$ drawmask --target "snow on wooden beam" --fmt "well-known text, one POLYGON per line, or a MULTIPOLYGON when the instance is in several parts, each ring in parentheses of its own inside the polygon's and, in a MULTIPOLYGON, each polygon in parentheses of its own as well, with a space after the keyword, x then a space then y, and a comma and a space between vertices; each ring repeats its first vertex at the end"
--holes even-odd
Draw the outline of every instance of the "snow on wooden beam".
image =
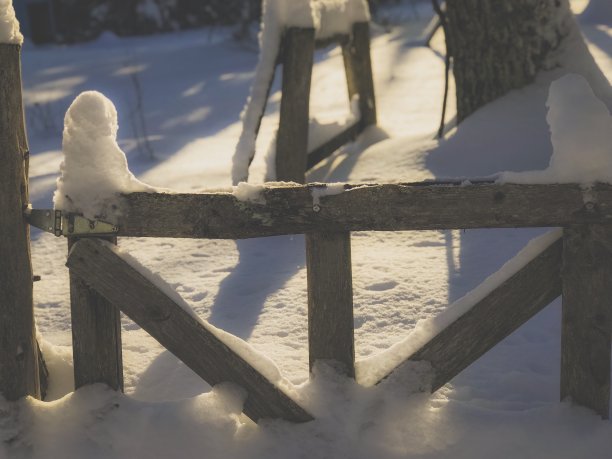
POLYGON ((295 422, 307 422, 313 417, 232 349, 195 317, 114 251, 110 245, 97 239, 84 239, 75 243, 70 252, 67 263, 72 273, 83 279, 86 283, 127 315, 196 373, 211 385, 226 382, 232 382, 244 388, 248 395, 244 405, 244 413, 255 421, 264 418, 280 418, 295 422))
POLYGON ((612 185, 597 184, 587 191, 577 184, 519 185, 476 184, 463 186, 434 184, 386 184, 382 185, 345 185, 345 192, 326 196, 324 191, 316 193, 317 199, 312 198, 313 185, 277 186, 266 187, 256 200, 240 200, 230 193, 177 194, 161 193, 136 193, 124 195, 120 203, 122 214, 118 219, 119 236, 236 239, 325 231, 401 231, 408 230, 567 226, 577 223, 612 223, 612 185))
POLYGON ((558 239, 524 267, 471 308, 408 358, 407 362, 428 361, 433 368, 432 392, 436 391, 517 329, 561 294, 562 239, 558 239))

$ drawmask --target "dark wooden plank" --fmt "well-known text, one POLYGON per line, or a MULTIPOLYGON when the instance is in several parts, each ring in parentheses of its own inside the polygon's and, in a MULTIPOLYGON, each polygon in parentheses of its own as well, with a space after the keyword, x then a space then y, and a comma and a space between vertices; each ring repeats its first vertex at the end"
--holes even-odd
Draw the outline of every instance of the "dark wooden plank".
POLYGON ((355 377, 354 360, 354 332, 352 278, 350 232, 339 233, 311 233, 306 236, 308 298, 309 348, 309 362, 311 370, 316 360, 333 360, 340 363, 343 371, 350 377, 355 377))
POLYGON ((20 45, 0 44, 0 261, 0 393, 8 400, 15 400, 27 395, 41 398, 40 373, 37 343, 35 339, 33 305, 33 277, 30 256, 29 226, 22 215, 28 203, 28 181, 25 161, 28 150, 23 112, 21 80, 20 45))
MULTIPOLYGON (((73 362, 75 389, 88 385, 98 383, 104 383, 115 390, 123 391, 124 387, 122 355, 121 320, 119 309, 112 304, 90 287, 70 270, 70 286, 73 362)), ((69 250, 80 238, 68 238, 68 245, 69 250)), ((116 244, 116 238, 105 239, 116 244)))
POLYGON ((352 33, 349 41, 343 45, 343 53, 349 96, 351 100, 356 95, 360 96, 359 104, 361 119, 361 126, 364 128, 377 123, 376 103, 375 96, 370 49, 370 30, 368 22, 361 22, 353 25, 352 33))
POLYGON ((238 200, 230 193, 175 194, 159 193, 134 193, 123 197, 122 214, 118 220, 119 236, 209 238, 236 239, 325 231, 389 231, 468 228, 549 227, 585 222, 600 223, 612 223, 612 185, 597 184, 586 192, 577 184, 553 185, 500 185, 490 184, 463 186, 439 185, 418 186, 414 185, 389 184, 385 185, 346 185, 343 193, 321 197, 319 206, 314 206, 311 190, 314 186, 266 187, 262 194, 262 203, 238 200))
POLYGON ((524 267, 480 301, 407 359, 412 362, 425 361, 430 363, 434 372, 432 383, 432 392, 438 390, 463 370, 517 329, 561 294, 561 277, 562 241, 559 239, 524 267))
POLYGON ((67 265, 73 272, 109 301, 114 304, 196 373, 212 385, 224 382, 233 382, 243 387, 248 393, 243 412, 255 421, 261 418, 282 418, 295 422, 309 421, 313 418, 281 390, 269 381, 246 361, 233 351, 190 313, 163 292, 153 283, 115 253, 110 245, 97 239, 83 239, 74 245, 69 254, 67 265))
POLYGON ((310 169, 328 157, 337 150, 344 145, 355 140, 356 138, 363 130, 361 123, 355 123, 333 137, 321 145, 309 152, 307 158, 307 169, 310 169))
POLYGON ((563 290, 561 380, 561 399, 570 398, 576 403, 591 409, 606 419, 609 419, 612 319, 612 230, 608 227, 597 225, 581 225, 564 229, 563 272, 563 290))
POLYGON ((303 183, 306 169, 309 120, 309 100, 315 41, 315 30, 310 28, 289 28, 284 32, 283 43, 283 56, 282 91, 279 126, 276 143, 276 176, 278 180, 303 183))

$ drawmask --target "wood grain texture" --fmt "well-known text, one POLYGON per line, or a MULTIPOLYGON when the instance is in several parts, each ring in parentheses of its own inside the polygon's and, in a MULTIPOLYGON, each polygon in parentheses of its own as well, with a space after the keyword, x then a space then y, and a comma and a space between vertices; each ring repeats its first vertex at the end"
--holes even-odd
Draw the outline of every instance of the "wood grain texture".
MULTIPOLYGON (((75 389, 91 384, 102 383, 106 384, 114 390, 123 391, 124 387, 122 352, 121 325, 121 318, 119 309, 90 287, 79 277, 70 270, 70 294, 74 377, 75 389)), ((68 245, 69 250, 80 238, 68 238, 68 245)), ((105 238, 109 241, 116 244, 116 238, 105 238)))
POLYGON ((261 196, 261 202, 241 201, 229 193, 180 194, 154 193, 135 193, 124 196, 121 205, 123 214, 118 218, 119 236, 239 239, 287 234, 300 234, 319 231, 329 232, 356 231, 391 231, 439 229, 531 227, 562 227, 577 223, 612 223, 612 186, 599 184, 585 193, 578 184, 548 185, 504 185, 488 184, 464 186, 442 185, 388 184, 384 185, 346 185, 343 193, 321 197, 318 213, 313 207, 312 186, 266 187, 261 196))
POLYGON ((315 30, 310 28, 289 28, 284 32, 283 44, 282 97, 281 101, 279 126, 276 143, 276 176, 279 180, 303 183, 305 175, 308 151, 309 105, 311 79, 315 42, 315 30))
POLYGON ((561 359, 561 399, 571 398, 574 402, 593 410, 605 419, 609 419, 612 316, 612 229, 599 225, 580 225, 564 229, 563 266, 562 348, 561 359))
POLYGON ((309 152, 307 158, 307 169, 310 169, 328 157, 337 150, 344 145, 355 140, 357 137, 363 130, 361 123, 355 123, 343 131, 333 137, 326 142, 309 152))
POLYGON ((562 241, 559 239, 529 263, 442 331, 407 360, 412 362, 421 361, 430 362, 434 372, 432 383, 432 392, 436 391, 540 311, 561 294, 561 277, 562 241))
POLYGON ((353 25, 352 33, 348 42, 345 42, 342 47, 345 68, 347 79, 348 91, 350 101, 355 95, 359 95, 360 123, 362 129, 366 127, 377 123, 376 101, 375 96, 370 49, 370 27, 368 22, 361 22, 353 25))
POLYGON ((29 227, 23 216, 23 211, 28 203, 28 184, 26 160, 28 152, 23 111, 21 82, 20 45, 0 44, 0 261, 0 393, 8 400, 15 400, 27 395, 41 398, 39 357, 34 328, 32 268, 30 258, 30 248, 29 227))
POLYGON ((233 382, 243 387, 248 395, 244 405, 244 413, 255 421, 264 418, 281 418, 295 422, 309 421, 313 418, 280 389, 268 380, 218 338, 191 314, 164 293, 151 282, 116 254, 103 242, 96 239, 84 239, 77 242, 70 252, 67 264, 71 271, 126 314, 203 379, 212 385, 224 382, 233 382))
POLYGON ((309 362, 311 371, 315 360, 333 360, 340 363, 342 370, 350 377, 355 377, 354 360, 354 332, 352 276, 350 233, 342 232, 340 233, 310 233, 306 235, 308 300, 309 348, 309 362))

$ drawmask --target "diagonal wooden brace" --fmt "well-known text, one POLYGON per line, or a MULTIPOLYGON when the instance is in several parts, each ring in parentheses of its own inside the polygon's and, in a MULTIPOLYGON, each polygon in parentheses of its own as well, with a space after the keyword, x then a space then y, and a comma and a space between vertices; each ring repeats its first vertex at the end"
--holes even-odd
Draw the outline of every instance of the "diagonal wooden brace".
POLYGON ((111 245, 97 239, 84 239, 75 243, 70 252, 67 264, 73 274, 79 277, 133 320, 196 373, 211 385, 226 382, 233 382, 244 388, 248 395, 244 405, 244 413, 255 421, 264 418, 281 418, 294 422, 306 422, 314 418, 220 339, 200 321, 114 251, 111 245))
POLYGON ((521 326, 561 294, 561 265, 562 243, 560 238, 547 248, 524 267, 471 308, 408 358, 407 361, 429 361, 434 371, 432 383, 432 392, 436 391, 521 326))

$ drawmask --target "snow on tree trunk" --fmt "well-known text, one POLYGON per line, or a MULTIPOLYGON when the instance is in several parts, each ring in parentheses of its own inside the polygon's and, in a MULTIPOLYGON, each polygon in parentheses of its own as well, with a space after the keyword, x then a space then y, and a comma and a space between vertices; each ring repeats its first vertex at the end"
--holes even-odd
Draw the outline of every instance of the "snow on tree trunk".
POLYGON ((594 24, 603 24, 612 25, 612 1, 608 0, 591 0, 580 16, 582 22, 594 24))
POLYGON ((550 58, 576 26, 567 0, 447 0, 447 9, 449 50, 453 58, 453 68, 457 91, 457 117, 460 122, 480 107, 514 89, 522 87, 532 82, 539 71, 552 68, 557 64, 550 58))

